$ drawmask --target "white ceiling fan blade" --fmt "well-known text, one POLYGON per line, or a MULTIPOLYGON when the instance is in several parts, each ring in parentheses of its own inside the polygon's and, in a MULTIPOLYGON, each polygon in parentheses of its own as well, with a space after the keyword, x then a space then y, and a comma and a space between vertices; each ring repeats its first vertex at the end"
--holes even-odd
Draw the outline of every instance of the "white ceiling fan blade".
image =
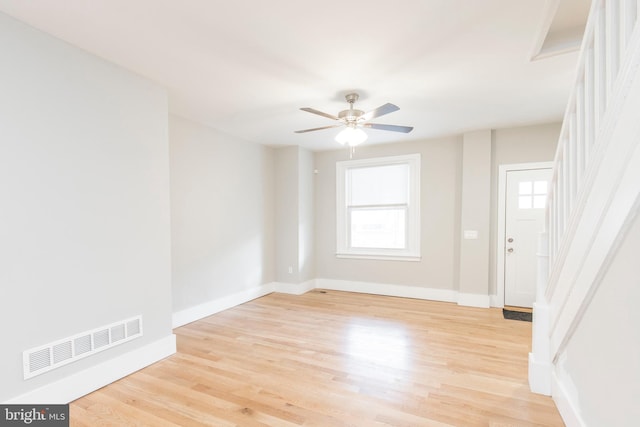
POLYGON ((320 130, 338 127, 343 126, 343 124, 339 124, 335 125, 332 125, 321 127, 294 131, 296 133, 303 133, 320 130))
POLYGON ((399 110, 399 107, 391 103, 387 103, 373 110, 366 113, 359 118, 365 121, 399 110))
POLYGON ((383 124, 369 123, 365 123, 361 126, 368 128, 376 129, 381 130, 398 132, 407 133, 411 132, 413 129, 413 127, 405 126, 391 125, 383 124))
POLYGON ((335 120, 339 120, 339 118, 335 116, 312 108, 306 107, 302 108, 300 108, 301 110, 328 118, 335 120))

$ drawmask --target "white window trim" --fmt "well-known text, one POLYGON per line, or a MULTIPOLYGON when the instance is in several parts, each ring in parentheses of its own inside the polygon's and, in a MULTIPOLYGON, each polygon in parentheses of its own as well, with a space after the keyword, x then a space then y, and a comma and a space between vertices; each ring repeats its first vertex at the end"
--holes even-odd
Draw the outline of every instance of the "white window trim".
POLYGON ((421 257, 420 250, 420 172, 421 158, 420 154, 406 155, 343 161, 336 162, 336 258, 412 261, 420 261, 421 257), (394 165, 395 164, 409 164, 410 173, 409 180, 409 200, 407 228, 407 249, 398 249, 352 248, 348 247, 349 235, 349 226, 347 217, 346 192, 346 171, 351 168, 394 165))

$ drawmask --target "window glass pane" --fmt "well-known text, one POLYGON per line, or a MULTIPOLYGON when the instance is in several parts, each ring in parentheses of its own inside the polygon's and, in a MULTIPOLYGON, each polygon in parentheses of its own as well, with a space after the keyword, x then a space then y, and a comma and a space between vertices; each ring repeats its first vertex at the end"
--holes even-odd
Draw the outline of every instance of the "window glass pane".
POLYGON ((519 203, 518 205, 519 209, 531 209, 532 207, 532 197, 530 196, 519 196, 519 203))
POLYGON ((526 182, 520 182, 519 185, 519 194, 521 195, 525 195, 532 194, 532 182, 528 181, 524 181, 526 182))
POLYGON ((350 194, 350 200, 347 200, 347 204, 353 206, 393 204, 408 204, 409 174, 409 164, 398 164, 385 166, 352 168, 348 170, 350 189, 347 193, 350 194))
POLYGON ((388 208, 386 209, 353 209, 350 211, 351 233, 351 247, 356 248, 406 249, 406 208, 388 208))
POLYGON ((534 193, 540 195, 546 195, 547 193, 547 181, 535 181, 534 184, 534 193))
POLYGON ((537 209, 541 209, 546 207, 546 202, 547 196, 545 195, 535 195, 534 198, 533 207, 537 209))

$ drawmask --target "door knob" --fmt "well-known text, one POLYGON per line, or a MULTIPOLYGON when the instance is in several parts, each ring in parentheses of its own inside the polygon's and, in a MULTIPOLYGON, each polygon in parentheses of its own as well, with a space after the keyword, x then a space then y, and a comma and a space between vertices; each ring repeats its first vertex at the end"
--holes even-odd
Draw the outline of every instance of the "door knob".
POLYGON ((515 250, 513 248, 509 248, 508 247, 507 252, 511 253, 515 250))
POLYGON ((511 243, 515 240, 512 238, 508 238, 507 242, 508 241, 510 243, 511 243))

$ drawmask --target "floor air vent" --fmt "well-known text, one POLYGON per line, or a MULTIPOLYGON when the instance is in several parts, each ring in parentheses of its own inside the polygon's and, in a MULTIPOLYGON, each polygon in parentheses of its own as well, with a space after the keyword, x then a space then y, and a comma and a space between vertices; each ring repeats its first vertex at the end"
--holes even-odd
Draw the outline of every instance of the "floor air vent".
POLYGON ((134 339, 142 335, 142 316, 138 316, 101 327, 41 346, 23 352, 24 379, 30 378, 88 356, 134 339))

